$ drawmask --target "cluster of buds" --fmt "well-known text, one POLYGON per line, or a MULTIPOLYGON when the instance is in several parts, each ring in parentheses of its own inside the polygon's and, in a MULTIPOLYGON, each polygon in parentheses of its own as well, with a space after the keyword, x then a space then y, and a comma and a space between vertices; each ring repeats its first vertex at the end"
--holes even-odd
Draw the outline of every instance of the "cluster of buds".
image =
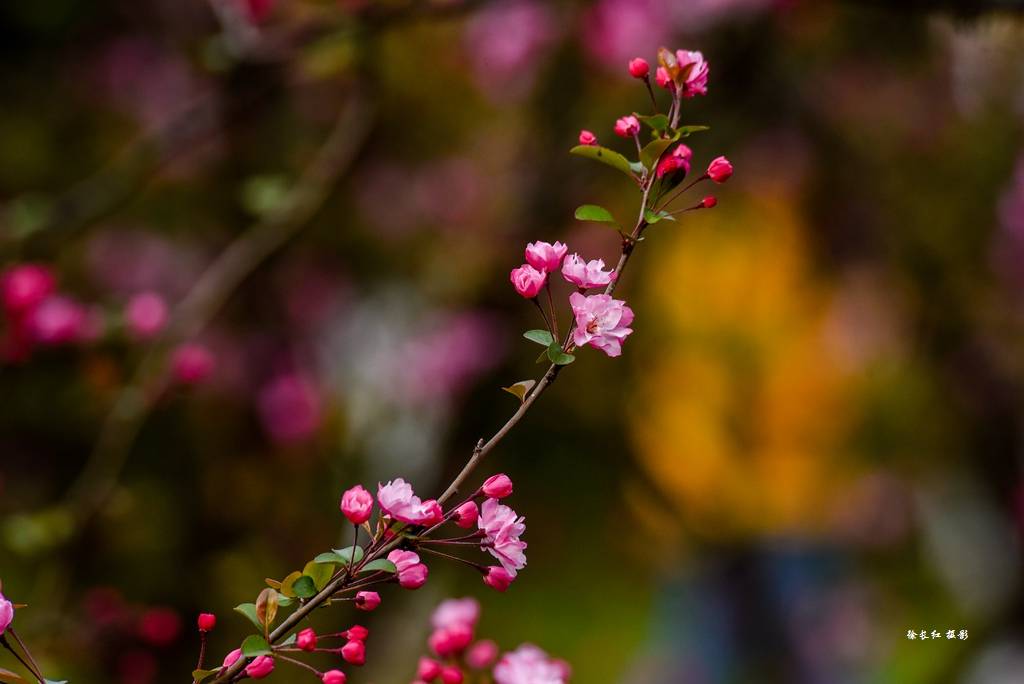
POLYGON ((526 643, 515 650, 499 656, 499 647, 493 640, 476 638, 476 630, 480 615, 480 605, 474 598, 446 599, 435 610, 431 618, 432 631, 427 641, 431 653, 419 659, 414 684, 460 684, 465 681, 479 681, 489 670, 495 684, 563 684, 568 681, 571 671, 567 663, 550 657, 536 646, 526 643))

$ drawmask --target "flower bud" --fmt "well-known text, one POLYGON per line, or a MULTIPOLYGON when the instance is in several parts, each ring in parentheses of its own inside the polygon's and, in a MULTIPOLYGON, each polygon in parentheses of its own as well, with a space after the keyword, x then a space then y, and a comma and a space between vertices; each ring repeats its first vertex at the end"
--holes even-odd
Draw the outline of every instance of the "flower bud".
POLYGON ((476 503, 472 501, 469 501, 456 508, 453 514, 453 520, 457 526, 465 529, 469 529, 475 527, 479 514, 479 509, 476 503))
POLYGON ((13 620, 15 610, 12 602, 5 598, 1 592, 0 595, 0 635, 2 635, 7 629, 13 620))
POLYGON ((466 663, 471 667, 475 669, 486 669, 496 660, 499 652, 498 647, 494 641, 485 639, 477 642, 470 647, 465 656, 466 663))
POLYGON ((567 252, 567 245, 557 241, 553 244, 539 241, 528 244, 525 250, 525 258, 528 264, 538 271, 545 272, 553 272, 558 270, 567 252))
POLYGON ((365 641, 368 637, 369 633, 368 629, 359 625, 354 625, 344 633, 345 638, 351 640, 365 641))
POLYGON ((429 573, 427 566, 421 563, 417 563, 406 568, 399 572, 398 579, 400 586, 406 589, 413 590, 420 588, 426 583, 429 573))
POLYGON ((723 156, 719 156, 710 163, 707 170, 707 174, 709 178, 716 183, 723 183, 729 179, 733 172, 733 165, 723 156))
POLYGON ((717 197, 708 195, 701 202, 701 208, 714 208, 717 204, 717 197))
POLYGON ((597 138, 591 131, 585 130, 581 130, 579 136, 579 144, 584 145, 592 146, 597 144, 597 138))
POLYGON ((497 474, 487 479, 483 485, 482 490, 485 495, 490 498, 499 499, 504 498, 512 494, 513 490, 513 484, 510 478, 504 474, 497 474))
POLYGON ((150 339, 160 332, 167 322, 167 307, 165 301, 159 294, 152 292, 143 292, 132 297, 126 305, 124 316, 125 322, 130 333, 137 339, 150 339))
POLYGON ((365 645, 363 641, 359 640, 350 640, 341 648, 341 654, 345 661, 353 665, 362 666, 365 662, 365 645))
POLYGON ((380 605, 381 601, 379 593, 371 591, 359 591, 355 597, 355 604, 358 609, 368 612, 372 611, 380 605))
POLYGON ((514 576, 510 573, 500 566, 491 566, 487 568, 484 578, 484 583, 497 591, 504 593, 514 580, 514 576))
POLYGON ((255 679, 265 678, 274 671, 274 658, 266 655, 262 655, 257 657, 246 666, 245 671, 248 676, 255 679))
POLYGON ((55 278, 49 267, 37 264, 28 263, 11 267, 0 276, 0 294, 5 308, 9 313, 17 315, 25 312, 33 308, 54 292, 56 284, 55 278))
POLYGON ((311 652, 315 650, 317 643, 317 636, 315 632, 312 628, 306 628, 299 632, 296 637, 296 646, 300 649, 309 652, 311 652))
POLYGON ((535 298, 543 287, 546 281, 546 274, 525 263, 524 265, 512 270, 510 275, 510 279, 519 295, 525 298, 530 299, 535 298))
POLYGON ((360 485, 357 485, 344 492, 340 502, 340 508, 346 518, 355 525, 361 525, 369 519, 373 508, 373 497, 367 490, 360 485))
POLYGON ((334 669, 336 670, 330 670, 324 673, 321 677, 323 684, 346 684, 347 676, 342 671, 334 669))
POLYGON ((649 65, 647 61, 642 58, 638 57, 631 60, 628 65, 628 69, 631 76, 638 79, 642 79, 648 76, 649 72, 649 65))
POLYGON ((201 613, 198 617, 197 622, 198 628, 200 632, 208 632, 214 629, 216 622, 216 616, 211 613, 201 613))
POLYGON ((198 384, 208 379, 214 370, 215 362, 213 355, 206 347, 196 343, 186 343, 176 348, 173 353, 171 363, 172 371, 175 378, 180 383, 190 385, 198 384))
POLYGON ((638 134, 640 130, 640 123, 636 116, 630 115, 618 119, 614 127, 614 132, 621 137, 632 137, 638 134))
POLYGON ((222 667, 227 668, 233 665, 242 655, 241 649, 235 649, 227 654, 223 660, 222 667))
POLYGON ((424 682, 430 682, 440 676, 442 669, 442 665, 438 662, 430 658, 420 657, 417 670, 417 677, 424 682))
POLYGON ((455 666, 443 667, 440 677, 443 684, 462 684, 464 677, 462 670, 455 666))

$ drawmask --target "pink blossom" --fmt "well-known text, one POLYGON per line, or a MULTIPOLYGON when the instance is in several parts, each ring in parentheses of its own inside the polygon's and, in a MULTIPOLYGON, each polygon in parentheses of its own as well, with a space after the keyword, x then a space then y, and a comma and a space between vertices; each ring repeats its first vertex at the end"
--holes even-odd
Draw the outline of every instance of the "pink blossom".
POLYGON ((589 54, 609 68, 618 70, 620 66, 640 51, 662 43, 671 37, 672 27, 668 20, 666 0, 598 0, 590 4, 584 15, 582 25, 582 41, 589 54))
POLYGON ((512 270, 510 274, 510 279, 519 295, 525 298, 530 299, 535 298, 543 287, 546 281, 546 273, 538 270, 527 264, 512 270))
POLYGON ((200 632, 209 632, 213 630, 216 624, 216 615, 209 613, 200 613, 197 619, 197 627, 200 632))
POLYGON ((636 116, 628 115, 617 120, 614 128, 614 132, 621 137, 632 137, 638 134, 640 130, 640 123, 636 116))
POLYGON ((460 599, 448 599, 440 603, 431 616, 431 623, 434 628, 439 629, 447 628, 458 625, 468 626, 472 630, 478 622, 480 614, 480 604, 476 599, 467 597, 460 599))
POLYGON ((505 592, 515 579, 515 574, 510 573, 500 566, 491 566, 486 569, 486 572, 483 578, 484 583, 499 592, 505 592))
POLYGON ((347 678, 344 672, 334 669, 323 673, 321 677, 323 684, 346 684, 347 678))
POLYGON ((456 666, 447 666, 442 669, 440 678, 443 684, 462 684, 464 677, 463 672, 456 666))
POLYGON ((150 339, 159 333, 164 327, 167 321, 168 313, 166 304, 162 296, 154 292, 143 292, 132 297, 127 303, 124 314, 125 322, 130 333, 136 338, 141 340, 150 339))
POLYGON ((12 314, 18 314, 23 313, 36 306, 54 292, 56 283, 54 275, 49 267, 38 264, 27 263, 11 267, 0 276, 0 291, 5 309, 12 314))
POLYGON ((241 649, 235 649, 227 654, 223 660, 222 667, 227 668, 233 665, 242 655, 241 649))
POLYGON ((718 156, 710 163, 706 172, 709 178, 716 183, 723 183, 729 179, 733 172, 733 166, 725 156, 718 156))
POLYGON ((579 136, 579 144, 584 145, 597 145, 598 140, 595 134, 588 130, 581 130, 579 136))
POLYGON ((206 380, 214 372, 215 362, 213 354, 203 345, 196 343, 186 343, 177 347, 172 354, 171 365, 173 375, 179 383, 191 385, 198 384, 206 380))
POLYGON ((378 485, 378 502, 382 510, 396 520, 410 524, 423 525, 431 525, 441 521, 443 514, 438 503, 434 500, 421 501, 419 497, 414 495, 412 487, 401 478, 397 478, 386 485, 378 485))
POLYGON ((489 498, 498 499, 504 498, 512 494, 513 490, 513 484, 510 478, 506 475, 502 473, 490 477, 484 483, 481 489, 484 494, 489 498))
POLYGON ((468 501, 456 508, 453 514, 453 520, 457 526, 465 529, 469 529, 475 527, 479 514, 479 509, 477 505, 474 501, 468 501))
POLYGON ((680 72, 680 76, 683 80, 680 92, 683 97, 691 98, 697 95, 705 95, 707 91, 708 75, 709 67, 701 52, 694 51, 676 50, 676 57, 680 72))
POLYGON ((357 609, 369 612, 377 608, 381 603, 381 598, 379 593, 371 591, 361 591, 356 594, 354 601, 357 609))
POLYGON ((567 245, 557 241, 553 244, 540 241, 528 244, 525 250, 525 258, 528 264, 538 271, 545 272, 553 272, 559 268, 567 251, 567 245))
POLYGON ((415 552, 400 550, 393 550, 387 557, 396 567, 399 584, 404 588, 412 590, 417 589, 423 585, 427 580, 429 573, 427 566, 421 563, 419 557, 415 552))
POLYGON ((437 678, 441 674, 442 666, 438 661, 425 657, 421 657, 418 662, 417 673, 417 677, 424 682, 430 682, 437 678))
POLYGON ((370 517, 374 504, 372 496, 365 488, 360 485, 356 485, 348 490, 342 495, 340 503, 340 510, 349 521, 355 525, 360 525, 367 521, 370 517))
POLYGON ((576 326, 574 333, 574 342, 578 347, 587 344, 604 352, 611 357, 621 356, 621 346, 627 336, 633 332, 629 326, 634 317, 632 309, 625 305, 625 301, 613 299, 610 295, 601 294, 586 296, 579 293, 571 293, 570 302, 575 316, 576 326))
POLYGON ((13 603, 4 597, 2 593, 0 593, 0 635, 2 635, 7 629, 13 620, 14 614, 14 608, 13 603))
POLYGON ((344 638, 364 641, 368 638, 369 630, 361 625, 354 625, 343 633, 344 638))
POLYGON ((163 607, 154 607, 145 611, 139 620, 138 631, 140 638, 150 644, 158 646, 165 646, 174 642, 180 634, 182 627, 181 617, 172 609, 163 607))
POLYGON ((312 628, 306 628, 297 633, 296 640, 296 646, 300 649, 311 653, 316 648, 317 640, 317 636, 315 632, 312 628))
POLYGON ((701 204, 702 208, 714 208, 717 204, 717 198, 714 196, 707 196, 702 199, 701 204))
POLYGON ((445 658, 462 652, 473 640, 473 629, 470 625, 456 623, 443 628, 435 629, 428 639, 428 645, 437 656, 445 658))
POLYGON ((42 345, 59 345, 79 340, 88 327, 88 317, 85 308, 73 299, 59 295, 53 295, 44 300, 28 313, 25 322, 26 328, 32 340, 42 345))
POLYGON ((561 271, 564 279, 583 289, 606 286, 618 276, 614 271, 604 271, 605 264, 602 258, 585 262, 579 255, 574 253, 565 259, 561 271))
POLYGON ((468 650, 465 656, 466 663, 471 667, 475 669, 483 669, 489 667, 497 657, 498 653, 498 646, 494 641, 485 639, 474 643, 468 650))
POLYGON ((341 654, 344 660, 351 664, 359 666, 365 664, 365 645, 363 641, 359 640, 349 640, 341 649, 341 654))
POLYGON ((683 169, 684 175, 690 171, 690 163, 692 156, 692 151, 687 145, 680 143, 673 150, 670 154, 666 155, 660 160, 656 170, 656 175, 658 179, 675 172, 683 169))
POLYGON ((638 79, 643 79, 647 77, 649 73, 649 63, 642 58, 637 57, 629 61, 628 70, 631 76, 638 79))
POLYGON ((518 516, 514 510, 495 499, 488 499, 482 504, 478 527, 486 534, 481 545, 501 563, 502 567, 514 577, 517 571, 526 566, 525 550, 528 545, 519 539, 526 529, 524 522, 525 518, 518 516))
POLYGON ((494 668, 493 675, 496 684, 565 684, 565 669, 554 661, 541 649, 531 644, 523 644, 514 651, 505 653, 494 668))
POLYGON ((274 660, 272 656, 262 655, 256 657, 253 661, 249 663, 245 669, 246 674, 253 679, 265 678, 273 672, 274 668, 274 660))
POLYGON ((655 78, 657 85, 662 88, 669 89, 674 88, 674 83, 671 76, 666 68, 659 66, 656 71, 655 78))
POLYGON ((313 383, 301 374, 289 372, 277 376, 260 388, 257 398, 257 403, 262 424, 267 433, 273 441, 279 444, 296 444, 307 440, 313 436, 321 425, 322 411, 320 395, 313 383))

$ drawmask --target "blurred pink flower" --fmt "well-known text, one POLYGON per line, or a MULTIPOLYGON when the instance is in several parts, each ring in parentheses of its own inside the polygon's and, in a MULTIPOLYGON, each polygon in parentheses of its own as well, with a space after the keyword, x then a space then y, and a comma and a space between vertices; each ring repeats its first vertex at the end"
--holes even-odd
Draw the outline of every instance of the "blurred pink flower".
POLYGON ((0 278, 0 291, 2 291, 3 304, 8 313, 14 315, 23 313, 33 308, 54 292, 56 283, 52 270, 48 267, 40 264, 27 263, 14 266, 4 271, 0 278))
POLYGON ((617 120, 614 126, 614 132, 621 137, 632 137, 638 134, 640 130, 640 123, 636 116, 628 115, 617 120))
POLYGON ((579 134, 578 142, 582 145, 597 145, 598 141, 597 137, 591 131, 587 130, 581 130, 579 134))
POLYGON ((538 68, 558 36, 556 17, 548 5, 530 0, 512 0, 508 2, 494 3, 477 12, 467 23, 465 33, 466 50, 471 61, 477 86, 492 99, 501 102, 514 101, 524 96, 532 89, 538 68))
POLYGON ((56 345, 79 341, 88 330, 88 314, 86 309, 73 299, 60 295, 54 295, 49 297, 28 313, 25 322, 26 329, 31 340, 42 345, 56 345))
POLYGON ((430 620, 432 625, 436 629, 448 628, 457 625, 467 625, 471 630, 475 628, 480 616, 480 604, 476 599, 468 597, 460 599, 448 599, 441 602, 433 612, 430 620))
POLYGON ((629 75, 621 70, 621 65, 637 55, 667 42, 672 31, 667 15, 669 3, 664 0, 599 0, 588 11, 584 17, 582 27, 582 39, 585 48, 590 55, 617 74, 629 75))
POLYGON ((158 673, 158 666, 156 658, 151 652, 141 649, 131 649, 121 652, 117 659, 116 667, 121 684, 148 684, 154 681, 158 673))
POLYGON ((489 667, 497 657, 499 650, 497 645, 494 641, 487 639, 483 639, 473 644, 468 650, 465 656, 466 663, 472 668, 477 669, 483 669, 489 667))
POLYGON ((435 629, 428 638, 428 646, 438 657, 447 658, 461 652, 473 641, 473 629, 470 625, 456 623, 449 626, 435 629))
POLYGON ((126 305, 124 316, 127 327, 130 333, 138 339, 149 339, 160 333, 167 321, 167 307, 163 297, 154 292, 142 292, 132 297, 126 305))
POLYGON ((709 67, 700 51, 676 50, 676 57, 680 70, 680 75, 685 77, 682 83, 681 96, 689 98, 699 95, 706 95, 707 89, 709 67))
POLYGON ((504 653, 492 672, 496 684, 564 684, 566 677, 565 669, 557 662, 552 659, 541 649, 531 644, 522 644, 515 651, 504 653))
POLYGON ((604 352, 611 357, 621 356, 621 346, 627 336, 632 333, 632 329, 628 327, 633 320, 634 316, 632 309, 625 305, 624 301, 614 299, 608 295, 601 294, 586 296, 576 292, 570 294, 570 301, 576 320, 576 328, 574 334, 574 341, 577 346, 587 344, 604 352))
POLYGON ((213 372, 216 364, 213 354, 204 346, 198 343, 186 343, 177 347, 172 354, 171 363, 172 374, 179 383, 190 385, 200 383, 208 379, 213 372))
POLYGON ((178 637, 181 631, 182 625, 181 619, 175 611, 169 608, 153 608, 145 611, 139 620, 138 631, 139 637, 144 641, 156 646, 165 646, 174 642, 178 637))
POLYGON ((305 377, 297 373, 285 373, 274 378, 260 388, 257 398, 258 410, 264 429, 273 441, 280 444, 296 444, 307 440, 314 435, 321 425, 322 409, 320 396, 314 385, 305 377))

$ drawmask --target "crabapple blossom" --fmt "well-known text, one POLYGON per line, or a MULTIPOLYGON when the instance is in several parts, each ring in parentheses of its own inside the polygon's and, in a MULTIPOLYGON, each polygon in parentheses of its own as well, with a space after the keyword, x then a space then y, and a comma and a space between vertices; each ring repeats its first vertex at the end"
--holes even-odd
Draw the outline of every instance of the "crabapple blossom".
POLYGON ((613 299, 610 295, 602 294, 585 296, 579 293, 571 293, 570 302, 575 316, 576 326, 574 333, 574 342, 578 347, 587 344, 604 352, 611 357, 621 356, 621 347, 626 337, 633 332, 629 326, 634 317, 632 309, 626 305, 624 301, 613 299))
POLYGON ((531 644, 523 644, 514 651, 506 653, 502 656, 494 668, 493 675, 496 684, 565 684, 565 673, 562 667, 554 661, 541 649, 531 644))
POLYGON ((340 503, 340 509, 346 518, 354 525, 360 525, 368 520, 371 514, 373 506, 373 500, 372 496, 362 485, 357 485, 347 490, 342 496, 340 503))
POLYGON ((379 484, 377 500, 382 510, 396 520, 410 524, 423 525, 435 524, 443 519, 443 514, 438 503, 434 500, 421 501, 413 492, 412 487, 401 478, 396 478, 385 485, 379 484))
POLYGON ((621 137, 632 137, 638 134, 640 130, 640 123, 636 116, 632 115, 628 115, 617 120, 614 128, 614 132, 621 137))
POLYGON ((462 670, 455 666, 448 666, 443 668, 440 677, 443 684, 462 684, 464 677, 462 670))
POLYGON ((306 628, 297 633, 296 640, 296 645, 299 649, 310 652, 315 650, 317 643, 317 636, 315 632, 312 628, 306 628))
POLYGON ((579 144, 584 145, 591 146, 597 144, 598 140, 595 134, 588 130, 580 130, 578 141, 579 139, 579 144))
POLYGON ((31 263, 26 263, 11 267, 0 276, 0 295, 3 301, 4 308, 12 315, 21 314, 35 307, 55 291, 56 281, 51 269, 43 265, 31 263))
POLYGON ((0 593, 0 635, 2 635, 7 629, 13 620, 14 614, 14 608, 13 603, 4 597, 2 593, 0 593))
POLYGON ((488 667, 494 662, 498 655, 498 646, 494 641, 487 639, 475 642, 467 651, 465 657, 466 663, 471 667, 475 669, 483 669, 488 667))
POLYGON ((472 630, 478 622, 480 613, 480 604, 475 598, 465 598, 461 599, 448 599, 441 602, 431 615, 431 625, 437 629, 447 628, 456 625, 466 625, 472 630))
POLYGON ((515 574, 507 571, 502 566, 489 566, 486 570, 483 579, 484 583, 501 593, 505 592, 515 579, 515 574))
POLYGON ((695 51, 676 50, 676 57, 680 71, 680 75, 684 78, 680 92, 683 97, 691 98, 697 95, 706 95, 707 89, 709 67, 701 52, 695 51))
POLYGON ((659 162, 656 171, 656 177, 660 179, 669 174, 682 170, 684 175, 690 171, 690 163, 692 156, 692 150, 686 145, 680 142, 673 150, 670 154, 664 156, 659 162))
POLYGON ((658 86, 662 88, 671 89, 674 84, 671 76, 666 68, 659 66, 656 70, 655 75, 655 79, 658 86))
POLYGON ((427 566, 421 563, 418 555, 414 552, 395 549, 387 555, 388 560, 395 564, 399 585, 407 589, 418 589, 426 582, 429 572, 427 566))
POLYGON ((720 156, 714 159, 709 165, 706 173, 709 178, 716 183, 723 183, 729 179, 733 172, 733 167, 726 157, 720 156))
POLYGON ((347 680, 347 677, 344 672, 335 669, 324 672, 321 676, 321 681, 325 684, 345 684, 347 680))
POLYGON ((272 656, 262 655, 257 657, 246 666, 245 671, 248 676, 255 679, 265 678, 273 672, 275 663, 272 656))
POLYGON ((483 493, 488 497, 495 499, 505 498, 513 493, 513 484, 510 478, 506 475, 502 473, 490 477, 484 483, 482 487, 483 493))
POLYGON ((425 682, 429 682, 437 678, 440 674, 443 666, 435 660, 423 656, 419 660, 417 670, 417 677, 425 682))
POLYGON ((568 249, 566 245, 557 241, 553 244, 539 241, 528 244, 525 250, 525 258, 528 264, 538 271, 545 272, 553 272, 559 268, 568 249))
POLYGON ((364 641, 368 638, 369 630, 361 625, 354 625, 343 633, 343 636, 347 639, 364 641))
POLYGON ((631 76, 638 79, 642 79, 647 77, 649 73, 649 63, 642 58, 637 57, 629 61, 628 70, 631 76))
POLYGON ((604 271, 605 263, 601 258, 585 262, 579 255, 574 253, 564 260, 561 272, 565 280, 574 284, 579 288, 586 289, 605 286, 617 278, 617 274, 613 271, 604 271))
POLYGON ((45 299, 28 313, 25 322, 30 338, 37 343, 45 345, 58 345, 76 341, 87 330, 88 320, 86 309, 79 303, 71 298, 59 295, 54 295, 45 299))
POLYGON ((137 339, 143 340, 152 338, 163 329, 167 321, 168 315, 167 306, 162 296, 154 292, 142 292, 133 296, 126 305, 124 315, 125 322, 130 333, 137 339))
POLYGON ((478 526, 485 534, 482 546, 501 563, 502 567, 514 577, 517 571, 526 566, 525 550, 528 545, 519 539, 526 529, 524 522, 525 518, 518 516, 514 510, 495 499, 487 499, 482 506, 478 526))
POLYGON ((203 345, 196 343, 185 343, 174 349, 171 360, 171 368, 175 379, 180 383, 188 385, 198 384, 208 379, 214 370, 215 362, 213 354, 203 345))
POLYGON ((701 204, 702 208, 714 208, 717 204, 717 198, 714 196, 707 196, 702 199, 701 204))
POLYGON ((379 593, 371 591, 361 591, 356 594, 354 601, 357 609, 369 612, 377 608, 381 603, 381 599, 379 593))
POLYGON ((530 299, 535 298, 543 287, 546 281, 546 273, 538 270, 528 264, 525 264, 512 270, 510 274, 510 279, 519 295, 525 298, 530 299))
POLYGON ((473 639, 473 629, 470 625, 462 624, 453 624, 446 627, 435 629, 428 639, 428 644, 433 652, 438 656, 444 658, 459 653, 469 646, 473 639))
POLYGON ((233 665, 242 655, 241 649, 235 649, 227 654, 223 660, 222 667, 227 668, 233 665))
POLYGON ((475 526, 479 515, 479 509, 477 505, 474 501, 468 501, 455 509, 453 513, 453 519, 456 525, 465 529, 469 529, 475 526))
POLYGON ((197 625, 200 632, 208 632, 214 629, 216 622, 216 616, 211 613, 200 613, 197 619, 197 625))
POLYGON ((341 649, 341 654, 344 660, 349 663, 355 665, 360 666, 365 663, 365 645, 363 641, 354 639, 348 641, 341 649))

